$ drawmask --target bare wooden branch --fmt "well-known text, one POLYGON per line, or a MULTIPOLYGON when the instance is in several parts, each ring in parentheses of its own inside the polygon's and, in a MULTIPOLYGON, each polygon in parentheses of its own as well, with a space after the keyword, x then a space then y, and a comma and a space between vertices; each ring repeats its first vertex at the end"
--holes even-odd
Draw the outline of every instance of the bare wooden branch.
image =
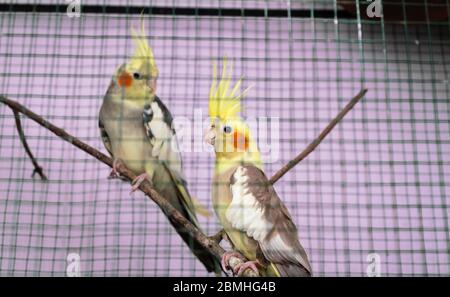
POLYGON ((309 155, 325 138, 332 130, 344 117, 360 100, 366 93, 368 89, 363 89, 354 97, 322 131, 317 138, 312 141, 300 154, 290 161, 274 174, 270 180, 272 184, 276 183, 279 179, 295 166, 309 155))
MULTIPOLYGON (((145 181, 138 188, 157 204, 175 228, 183 228, 192 235, 194 240, 198 242, 201 246, 210 251, 216 258, 220 260, 225 251, 218 243, 210 239, 200 231, 177 210, 163 197, 156 191, 151 186, 149 182, 145 181)), ((21 113, 33 120, 56 135, 92 156, 110 167, 113 167, 113 160, 109 157, 58 127, 43 118, 19 103, 0 95, 0 101, 10 107, 13 111, 21 113)), ((136 175, 121 162, 117 169, 120 175, 131 181, 135 179, 136 175)), ((230 261, 230 265, 233 269, 244 261, 234 256, 230 261)), ((244 272, 244 276, 252 277, 257 276, 252 270, 248 269, 244 272)))
POLYGON ((48 180, 46 176, 43 172, 42 168, 38 163, 31 151, 31 150, 28 145, 23 129, 21 122, 20 115, 16 110, 12 109, 15 119, 16 126, 18 134, 22 144, 34 167, 34 169, 32 175, 33 178, 36 173, 40 176, 40 178, 45 181, 48 180))
MULTIPOLYGON (((209 238, 200 231, 179 212, 163 197, 156 191, 151 186, 149 182, 145 181, 138 187, 151 199, 157 204, 164 213, 175 228, 183 228, 192 235, 195 241, 208 250, 216 257, 220 260, 225 251, 219 244, 222 238, 223 230, 220 231, 215 235, 209 238)), ((16 120, 16 124, 21 140, 35 167, 36 172, 43 175, 42 170, 35 160, 28 147, 20 123, 20 119, 17 113, 20 112, 63 139, 94 157, 98 160, 111 167, 114 161, 109 157, 58 127, 54 125, 17 102, 0 95, 0 101, 7 105, 13 110, 16 120)), ((342 119, 357 103, 366 94, 367 88, 359 92, 339 113, 327 126, 314 141, 309 144, 300 154, 280 169, 269 181, 273 184, 310 154, 342 119)), ((131 181, 135 179, 136 175, 121 162, 117 169, 120 175, 131 181)), ((244 262, 236 257, 232 257, 229 262, 232 269, 244 262)), ((247 269, 242 276, 259 276, 250 269, 247 269)))

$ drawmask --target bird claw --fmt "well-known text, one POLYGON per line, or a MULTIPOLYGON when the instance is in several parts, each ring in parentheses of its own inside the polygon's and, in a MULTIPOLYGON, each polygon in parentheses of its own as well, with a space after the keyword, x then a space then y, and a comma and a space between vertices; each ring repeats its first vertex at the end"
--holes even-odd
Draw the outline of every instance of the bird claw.
POLYGON ((261 266, 258 261, 246 261, 248 262, 241 263, 237 265, 236 266, 233 271, 235 275, 239 276, 238 277, 243 275, 243 274, 247 269, 251 269, 257 275, 259 275, 259 271, 258 266, 261 266))
POLYGON ((244 256, 237 252, 233 251, 228 251, 224 253, 221 259, 221 263, 222 267, 225 271, 227 271, 231 269, 229 262, 232 257, 236 257, 240 259, 245 262, 246 260, 244 256))
POLYGON ((113 162, 113 168, 110 173, 108 177, 108 179, 120 178, 120 175, 118 171, 118 168, 122 161, 119 159, 114 159, 113 162))
POLYGON ((114 179, 119 177, 119 175, 113 170, 112 169, 110 173, 107 178, 108 179, 114 179))
POLYGON ((147 173, 143 173, 135 178, 132 182, 132 188, 130 194, 131 194, 138 190, 138 189, 142 183, 143 182, 146 180, 150 183, 152 184, 152 182, 148 174, 147 173))

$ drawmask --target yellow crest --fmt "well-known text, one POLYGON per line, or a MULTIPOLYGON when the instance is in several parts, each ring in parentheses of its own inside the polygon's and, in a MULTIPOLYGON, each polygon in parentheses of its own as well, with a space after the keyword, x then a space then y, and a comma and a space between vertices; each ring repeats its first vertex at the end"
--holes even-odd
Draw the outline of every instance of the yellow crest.
POLYGON ((133 55, 127 65, 130 69, 135 70, 140 70, 151 75, 153 77, 158 77, 158 70, 154 60, 153 52, 148 42, 145 34, 144 23, 144 18, 141 14, 141 31, 139 35, 132 27, 131 30, 132 38, 135 45, 135 51, 133 55))
POLYGON ((209 115, 212 119, 217 118, 223 121, 229 120, 238 117, 239 113, 241 110, 241 100, 246 94, 250 88, 249 87, 239 94, 238 90, 242 82, 242 78, 238 80, 234 86, 232 86, 231 78, 232 74, 232 64, 227 71, 227 60, 225 57, 223 60, 222 72, 220 80, 217 83, 217 67, 216 63, 213 63, 213 80, 210 88, 209 99, 209 115))

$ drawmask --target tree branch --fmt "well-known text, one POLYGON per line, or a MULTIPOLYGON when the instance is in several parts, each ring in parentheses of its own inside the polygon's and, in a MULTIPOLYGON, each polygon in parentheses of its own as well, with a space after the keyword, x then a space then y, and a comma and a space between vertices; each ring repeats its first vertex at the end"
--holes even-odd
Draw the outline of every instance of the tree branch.
POLYGON ((366 93, 368 89, 363 89, 354 97, 322 131, 317 138, 312 141, 300 154, 290 161, 274 174, 270 180, 271 184, 275 183, 284 175, 295 166, 309 155, 325 138, 332 130, 343 118, 360 100, 366 93))
POLYGON ((42 180, 46 181, 48 180, 46 176, 43 172, 42 168, 38 163, 31 151, 26 140, 26 139, 21 123, 20 115, 16 110, 12 109, 15 119, 16 126, 18 134, 22 144, 34 167, 33 173, 32 173, 31 177, 33 177, 37 173, 40 177, 42 180))
MULTIPOLYGON (((25 115, 64 140, 79 148, 110 167, 114 164, 111 158, 66 132, 66 131, 54 125, 32 111, 17 102, 0 95, 0 102, 6 104, 13 110, 16 122, 17 129, 22 142, 35 167, 35 170, 43 179, 46 178, 37 162, 33 156, 27 144, 20 121, 19 112, 25 115)), ((219 235, 222 231, 210 238, 205 235, 201 232, 178 211, 162 196, 152 188, 149 182, 145 181, 138 187, 143 192, 158 205, 175 228, 183 228, 192 235, 195 241, 210 252, 220 260, 225 251, 219 244, 220 240, 219 235)), ((271 178, 270 182, 273 184, 281 178, 285 174, 310 154, 365 94, 368 90, 364 89, 359 92, 327 126, 314 141, 309 144, 299 155, 284 166, 271 178)), ((135 179, 136 175, 121 162, 117 169, 120 175, 131 181, 135 179)), ((232 269, 244 262, 236 257, 232 257, 229 262, 232 269)), ((258 276, 252 270, 248 269, 242 274, 245 276, 258 276)))
MULTIPOLYGON (((193 236, 194 240, 198 242, 201 246, 210 251, 217 259, 221 259, 225 251, 219 244, 202 233, 164 198, 158 192, 153 189, 148 181, 144 181, 139 188, 143 192, 158 205, 175 228, 183 228, 193 236)), ((111 167, 113 166, 113 160, 109 157, 58 127, 43 118, 19 103, 0 95, 0 101, 10 107, 13 111, 22 113, 56 135, 92 156, 103 163, 111 167)), ((135 179, 136 175, 121 162, 117 169, 120 175, 131 181, 135 179)), ((244 262, 240 259, 234 256, 230 261, 230 265, 233 269, 239 264, 244 262)), ((244 276, 258 276, 252 271, 248 269, 244 272, 244 276)))

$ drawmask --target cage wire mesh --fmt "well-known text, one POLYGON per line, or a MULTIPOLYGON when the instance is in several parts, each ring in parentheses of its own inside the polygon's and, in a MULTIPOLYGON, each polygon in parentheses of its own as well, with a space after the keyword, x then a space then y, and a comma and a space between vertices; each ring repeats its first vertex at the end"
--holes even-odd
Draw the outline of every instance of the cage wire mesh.
MULTIPOLYGON (((176 117, 191 117, 201 111, 207 116, 208 93, 212 75, 212 61, 225 56, 234 63, 234 77, 244 76, 243 87, 254 85, 244 102, 246 116, 279 117, 279 159, 264 165, 268 177, 300 152, 363 86, 370 91, 313 153, 279 181, 275 187, 292 215, 316 276, 364 276, 370 266, 369 254, 379 254, 381 276, 449 275, 449 269, 450 115, 449 93, 450 25, 449 20, 393 21, 366 18, 364 9, 352 15, 334 1, 81 1, 81 17, 68 18, 65 1, 16 1, 0 4, 0 93, 23 104, 84 141, 104 152, 97 124, 99 108, 113 73, 134 52, 129 28, 139 26, 141 8, 145 8, 145 27, 160 72, 158 95, 176 117)), ((180 239, 156 205, 140 193, 129 196, 129 184, 106 178, 111 169, 22 116, 26 137, 33 152, 49 178, 47 182, 30 177, 33 167, 19 140, 11 110, 5 106, 0 107, 0 276, 64 276, 69 265, 68 254, 79 255, 81 276, 205 276, 206 271, 180 239)), ((189 191, 210 209, 214 154, 204 151, 182 152, 189 191)), ((212 234, 221 228, 214 217, 199 220, 206 234, 212 234)), ((434 6, 445 12, 450 11, 449 1, 437 1, 434 6)), ((193 148, 202 135, 201 131, 189 141, 193 148)), ((404 12, 414 3, 398 1, 404 12)))

